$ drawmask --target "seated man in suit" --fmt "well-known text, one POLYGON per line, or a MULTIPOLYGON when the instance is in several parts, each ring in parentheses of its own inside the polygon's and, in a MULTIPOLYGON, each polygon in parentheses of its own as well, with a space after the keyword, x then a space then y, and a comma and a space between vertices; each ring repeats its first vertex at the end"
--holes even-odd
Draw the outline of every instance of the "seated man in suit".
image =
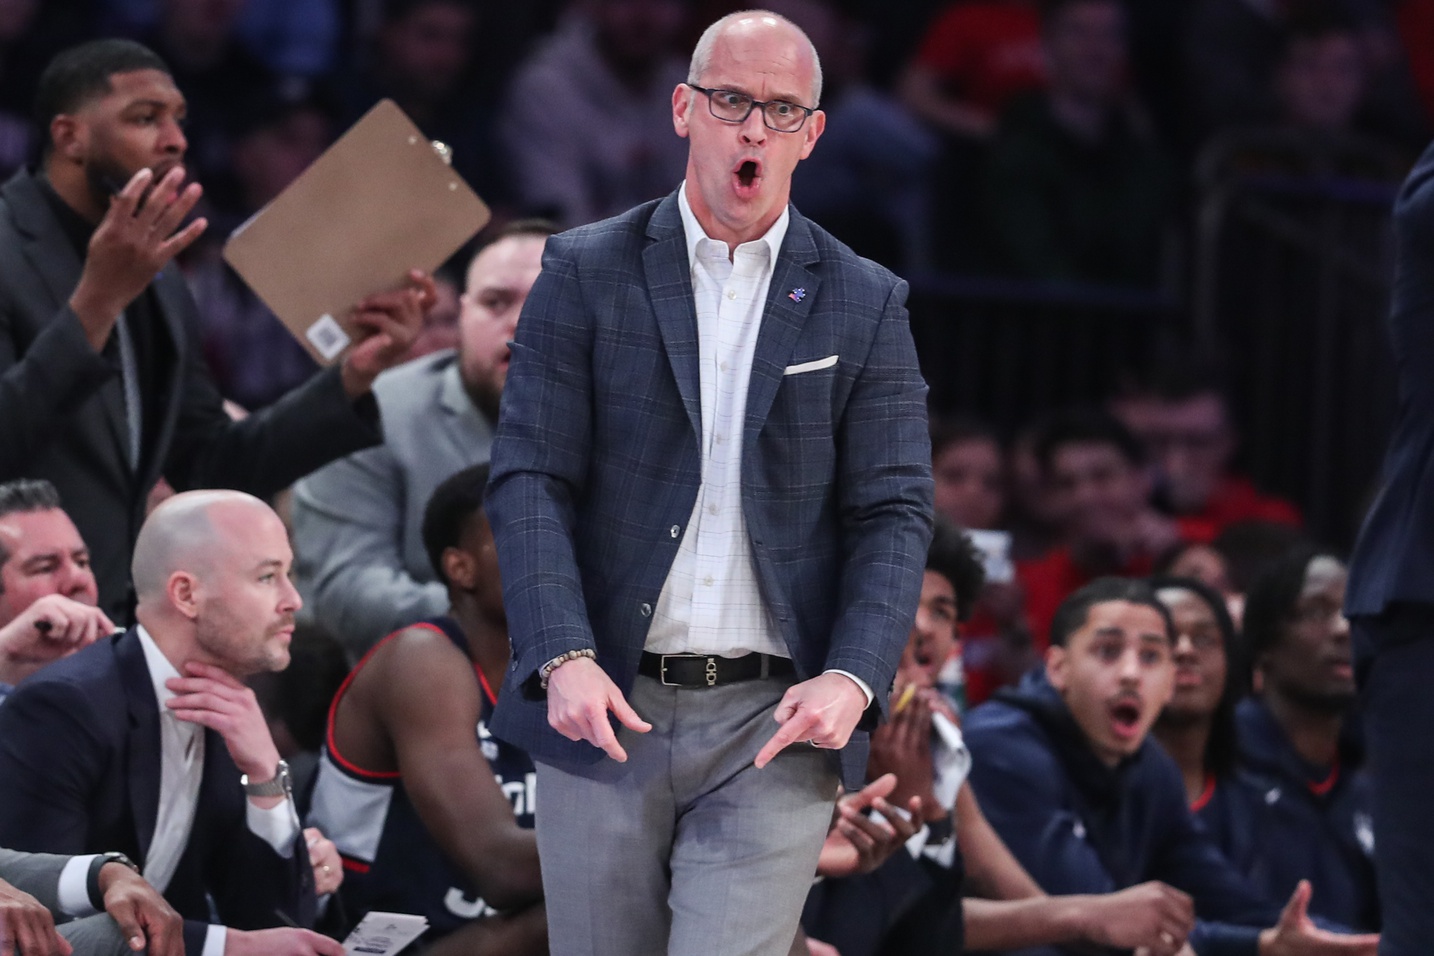
POLYGON ((133 564, 139 626, 54 663, 21 684, 0 710, 0 845, 59 854, 120 850, 139 862, 145 876, 186 920, 184 935, 188 954, 340 956, 341 945, 293 925, 312 924, 315 906, 313 876, 289 790, 287 768, 281 761, 253 693, 240 681, 251 674, 286 667, 298 596, 287 576, 292 558, 283 524, 267 505, 241 492, 211 491, 180 494, 159 506, 139 532, 133 564), (212 909, 229 928, 207 925, 212 909))
POLYGON ((139 875, 136 866, 122 854, 112 853, 70 857, 0 850, 0 952, 37 956, 74 953, 78 956, 116 956, 143 949, 151 956, 179 956, 183 951, 182 920, 157 891, 139 875), (74 917, 56 927, 56 917, 74 917))
POLYGON ((69 516, 62 510, 58 494, 49 481, 23 479, 0 484, 0 702, 22 678, 114 631, 110 619, 97 607, 98 593, 87 547, 69 516))
MULTIPOLYGON (((1190 815, 1180 772, 1170 757, 1146 736, 1174 691, 1173 628, 1169 613, 1146 582, 1103 577, 1079 589, 1061 604, 1054 618, 1045 669, 1029 675, 1018 691, 1004 691, 968 715, 964 733, 974 761, 970 780, 997 833, 1041 887, 1051 893, 1103 893, 1157 878, 1191 895, 1198 919, 1189 944, 1199 956, 1298 954, 1374 954, 1379 943, 1376 935, 1343 936, 1316 927, 1306 913, 1310 892, 1307 882, 1298 884, 1283 912, 1241 877, 1190 815)), ((1165 929, 1152 953, 1173 954, 1180 942, 1165 929)))
POLYGON ((547 953, 547 935, 533 819, 534 767, 526 752, 492 737, 487 727, 510 653, 493 533, 482 508, 489 467, 481 465, 456 473, 437 487, 424 514, 423 537, 431 562, 450 595, 448 612, 390 634, 368 653, 342 686, 330 711, 326 745, 312 799, 311 821, 333 836, 348 870, 340 895, 355 920, 371 909, 422 914, 429 920, 428 953, 524 955, 547 953))
POLYGON ((488 461, 517 318, 541 269, 541 255, 554 226, 542 220, 519 220, 504 227, 472 258, 461 300, 458 348, 424 356, 381 375, 373 386, 384 424, 384 443, 337 460, 299 481, 294 488, 293 521, 297 584, 322 628, 341 642, 355 660, 390 632, 424 618, 442 614, 449 604, 449 592, 430 565, 421 532, 424 509, 438 484, 459 469, 488 461))

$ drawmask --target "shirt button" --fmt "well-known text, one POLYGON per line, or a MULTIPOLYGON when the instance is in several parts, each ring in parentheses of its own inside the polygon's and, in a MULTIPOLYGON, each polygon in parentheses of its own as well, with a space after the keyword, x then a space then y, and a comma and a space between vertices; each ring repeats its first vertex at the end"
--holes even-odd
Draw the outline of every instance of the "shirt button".
POLYGON ((729 371, 729 365, 726 361, 719 364, 719 369, 723 372, 729 371))
POLYGON ((737 294, 735 290, 727 290, 727 296, 729 300, 735 300, 737 294))
POLYGON ((705 586, 711 587, 714 582, 713 576, 709 575, 705 577, 703 582, 705 586))
POLYGON ((714 441, 718 444, 722 444, 725 440, 723 434, 714 434, 714 441))
POLYGON ((680 526, 677 525, 673 525, 670 530, 670 537, 674 539, 678 538, 680 534, 680 526))
POLYGON ((651 605, 647 603, 644 603, 640 605, 639 611, 642 617, 650 617, 652 613, 652 609, 651 605))
POLYGON ((719 509, 718 505, 714 503, 708 506, 708 512, 713 515, 717 515, 719 513, 719 509))

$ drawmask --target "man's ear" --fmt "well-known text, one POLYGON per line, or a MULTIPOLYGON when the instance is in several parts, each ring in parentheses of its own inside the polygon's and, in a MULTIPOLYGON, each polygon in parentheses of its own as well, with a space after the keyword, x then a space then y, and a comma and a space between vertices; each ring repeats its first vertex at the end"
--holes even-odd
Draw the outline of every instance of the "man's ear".
POLYGON ((476 565, 471 556, 465 551, 456 547, 448 547, 443 552, 440 559, 446 579, 461 590, 469 590, 473 588, 476 575, 476 565))
POLYGON ((67 160, 78 163, 83 156, 84 146, 82 126, 72 114, 58 114, 50 120, 49 131, 53 151, 67 160))
POLYGON ((811 154, 818 140, 824 131, 826 119, 826 113, 818 108, 808 119, 801 132, 805 138, 802 151, 800 153, 800 158, 805 159, 811 154))
POLYGON ((695 91, 685 83, 678 83, 674 89, 672 99, 673 121, 676 134, 683 139, 689 135, 688 121, 693 97, 695 91))
POLYGON ((188 620, 195 620, 199 614, 200 594, 199 582, 192 574, 182 571, 174 571, 166 583, 166 595, 171 605, 188 620))
POLYGON ((1053 645, 1046 650, 1045 665, 1048 680, 1057 691, 1064 693, 1067 685, 1069 656, 1065 647, 1053 645))

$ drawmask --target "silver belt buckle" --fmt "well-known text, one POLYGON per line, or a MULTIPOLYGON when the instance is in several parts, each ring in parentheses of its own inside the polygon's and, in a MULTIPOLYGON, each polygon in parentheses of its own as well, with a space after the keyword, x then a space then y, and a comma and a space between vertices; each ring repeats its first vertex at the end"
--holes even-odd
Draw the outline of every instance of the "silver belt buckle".
POLYGON ((664 686, 682 687, 687 685, 667 680, 667 664, 670 659, 691 660, 705 660, 704 676, 707 686, 715 686, 717 682, 717 657, 687 653, 661 655, 660 666, 660 683, 664 686))

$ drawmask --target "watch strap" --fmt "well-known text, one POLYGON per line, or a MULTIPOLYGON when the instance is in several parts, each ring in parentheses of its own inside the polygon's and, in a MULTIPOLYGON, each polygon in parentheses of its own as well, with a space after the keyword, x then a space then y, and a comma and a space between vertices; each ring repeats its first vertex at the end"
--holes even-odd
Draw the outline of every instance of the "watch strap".
POLYGON ((273 777, 269 780, 258 782, 251 782, 248 775, 241 775, 241 784, 246 794, 251 797, 261 797, 288 796, 291 792, 291 779, 287 762, 281 759, 278 763, 273 777))
POLYGON ((140 872, 138 865, 123 853, 115 852, 106 852, 95 856, 88 869, 86 881, 86 891, 92 907, 98 912, 104 912, 104 901, 99 882, 100 870, 109 863, 118 863, 127 867, 136 873, 140 872))

